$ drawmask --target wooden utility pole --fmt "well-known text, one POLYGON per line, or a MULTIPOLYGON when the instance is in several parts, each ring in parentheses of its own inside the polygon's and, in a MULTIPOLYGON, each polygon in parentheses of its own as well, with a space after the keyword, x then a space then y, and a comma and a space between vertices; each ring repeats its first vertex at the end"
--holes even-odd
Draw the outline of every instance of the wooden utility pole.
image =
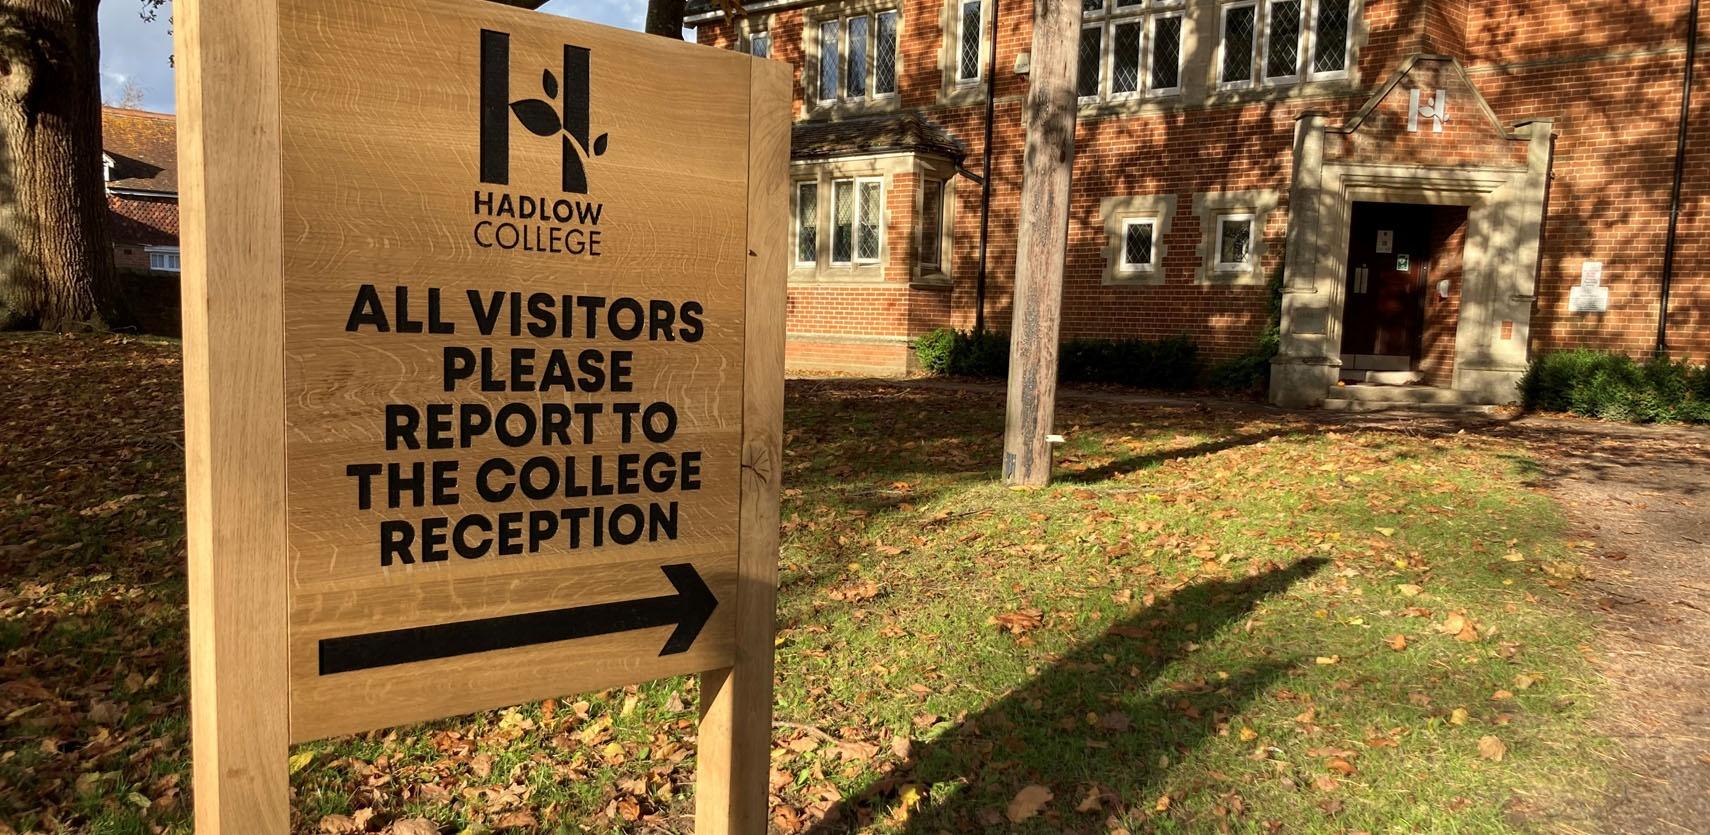
POLYGON ((1035 0, 1031 82, 1026 105, 1026 139, 1017 250, 1003 473, 1006 485, 1036 488, 1050 483, 1051 453, 1047 437, 1053 422, 1056 388, 1061 297, 1074 155, 1077 102, 1076 75, 1082 4, 1078 0, 1035 0))

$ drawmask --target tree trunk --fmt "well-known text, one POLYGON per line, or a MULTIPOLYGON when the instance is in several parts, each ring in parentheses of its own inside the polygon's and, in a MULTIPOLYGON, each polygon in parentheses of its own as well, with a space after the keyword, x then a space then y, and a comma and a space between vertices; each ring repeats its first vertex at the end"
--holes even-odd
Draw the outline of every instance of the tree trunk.
POLYGON ((1033 55, 1026 114, 1026 141, 1017 252, 1003 471, 1007 485, 1037 487, 1049 484, 1051 452, 1047 437, 1052 427, 1057 380, 1058 340, 1077 114, 1076 75, 1082 8, 1081 0, 1035 0, 1034 11, 1033 55))
POLYGON ((685 15, 685 0, 649 0, 645 29, 647 33, 681 40, 685 15))
POLYGON ((120 308, 102 178, 98 14, 99 0, 0 0, 0 327, 39 327, 59 330, 112 324, 120 308))

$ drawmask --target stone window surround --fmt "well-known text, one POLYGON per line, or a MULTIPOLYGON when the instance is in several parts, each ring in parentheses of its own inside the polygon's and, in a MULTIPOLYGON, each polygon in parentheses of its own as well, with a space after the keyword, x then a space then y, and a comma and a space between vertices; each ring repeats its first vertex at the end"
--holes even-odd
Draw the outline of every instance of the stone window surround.
MULTIPOLYGON (((765 34, 769 38, 773 34, 772 17, 766 14, 756 13, 739 17, 736 27, 737 49, 744 54, 752 54, 752 45, 754 36, 758 34, 765 34)), ((771 43, 771 50, 775 51, 776 45, 771 43)))
POLYGON ((1172 194, 1142 196, 1108 197, 1101 200, 1100 211, 1104 223, 1105 235, 1104 265, 1101 283, 1106 286, 1157 286, 1165 283, 1164 261, 1167 250, 1166 240, 1177 208, 1177 196, 1172 194), (1146 219, 1154 221, 1152 270, 1147 271, 1127 271, 1122 269, 1125 220, 1146 219))
POLYGON ((939 104, 945 106, 962 106, 984 102, 988 81, 986 74, 991 62, 993 45, 989 36, 991 0, 984 0, 981 30, 980 78, 971 82, 958 79, 958 68, 960 56, 961 12, 962 0, 942 0, 939 18, 941 37, 938 66, 941 75, 939 104))
MULTIPOLYGON (((906 75, 904 56, 909 23, 905 0, 846 0, 805 8, 802 15, 802 38, 801 99, 804 115, 830 118, 896 111, 900 108, 901 91, 906 75), (876 71, 869 67, 867 80, 868 92, 864 100, 850 100, 840 97, 833 101, 821 101, 819 97, 820 73, 820 24, 834 20, 844 21, 851 17, 865 15, 873 19, 869 26, 869 37, 876 37, 878 13, 898 11, 896 66, 897 92, 876 95, 872 90, 876 71)), ((848 54, 847 25, 840 30, 839 57, 846 60, 848 54)), ((877 51, 869 48, 868 61, 875 60, 877 51)), ((846 67, 839 75, 839 84, 845 84, 846 67)))
POLYGON ((1187 27, 1190 2, 1186 0, 1155 0, 1141 7, 1118 7, 1115 0, 1107 0, 1104 10, 1083 12, 1081 30, 1098 29, 1101 33, 1097 92, 1089 96, 1078 96, 1077 102, 1083 108, 1112 103, 1118 104, 1139 100, 1179 97, 1182 93, 1187 27), (1160 89, 1151 87, 1157 20, 1171 17, 1182 19, 1178 47, 1177 86, 1160 89), (1117 24, 1136 23, 1142 27, 1142 44, 1137 71, 1139 78, 1136 91, 1114 92, 1111 88, 1114 83, 1115 65, 1115 40, 1117 24))
POLYGON ((916 182, 913 199, 915 222, 909 236, 915 253, 920 252, 920 237, 924 229, 925 182, 932 180, 942 183, 943 216, 940 228, 939 257, 940 264, 929 269, 922 266, 918 257, 910 257, 910 283, 917 288, 948 288, 952 283, 955 257, 954 242, 958 172, 950 161, 927 157, 917 157, 913 170, 916 182))
MULTIPOLYGON (((1343 94, 1360 89, 1359 61, 1370 32, 1364 14, 1365 0, 1351 0, 1346 70, 1341 73, 1323 73, 1291 81, 1277 81, 1228 88, 1217 81, 1220 70, 1222 10, 1232 0, 1186 0, 1181 41, 1180 87, 1169 95, 1131 96, 1107 100, 1081 100, 1078 114, 1082 120, 1116 116, 1149 115, 1200 108, 1303 99, 1343 94)), ((1316 27, 1316 2, 1307 2, 1305 14, 1312 19, 1310 25, 1316 27)), ((1256 40, 1262 44, 1265 34, 1262 13, 1256 40)))
POLYGON ((1269 246, 1265 234, 1269 215, 1278 207, 1279 191, 1270 189, 1241 191, 1210 193, 1196 193, 1193 198, 1193 211, 1200 224, 1200 231, 1195 281, 1206 285, 1262 286, 1267 283, 1263 264, 1269 246), (1253 235, 1250 266, 1242 270, 1220 269, 1217 263, 1218 251, 1218 218, 1229 215, 1251 215, 1253 222, 1253 235))
POLYGON ((1284 76, 1269 76, 1267 68, 1268 53, 1271 43, 1273 6, 1278 0, 1219 0, 1216 31, 1218 40, 1213 68, 1216 88, 1220 90, 1244 90, 1259 87, 1287 87, 1306 81, 1334 81, 1346 79, 1350 75, 1355 52, 1352 45, 1357 41, 1355 21, 1363 19, 1361 0, 1348 0, 1350 21, 1348 40, 1344 45, 1344 65, 1343 70, 1320 72, 1311 69, 1316 53, 1319 6, 1326 0, 1301 0, 1301 18, 1297 44, 1296 73, 1284 76), (1253 45, 1248 79, 1226 82, 1221 79, 1223 44, 1223 32, 1227 10, 1238 6, 1252 6, 1255 11, 1253 45))
POLYGON ((890 155, 797 161, 791 163, 791 263, 789 273, 789 282, 868 283, 883 283, 892 252, 890 231, 894 228, 894 220, 889 206, 895 175, 912 170, 913 154, 894 154, 890 155), (876 262, 831 264, 831 250, 834 233, 831 222, 834 205, 833 180, 876 178, 882 180, 880 223, 879 229, 880 253, 876 262), (795 261, 797 195, 800 183, 809 180, 818 182, 818 259, 813 265, 795 261))

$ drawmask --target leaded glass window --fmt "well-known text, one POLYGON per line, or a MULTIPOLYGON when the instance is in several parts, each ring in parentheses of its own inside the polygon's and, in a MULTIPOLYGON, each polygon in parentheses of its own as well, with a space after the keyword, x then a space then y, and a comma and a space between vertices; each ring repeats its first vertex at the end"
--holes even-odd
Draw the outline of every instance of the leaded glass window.
POLYGON ((1232 215, 1220 217, 1218 221, 1217 266, 1218 270, 1241 271, 1251 267, 1251 260, 1253 237, 1253 218, 1248 215, 1232 215))
POLYGON ((840 38, 841 21, 822 21, 819 31, 819 98, 823 101, 832 101, 837 99, 840 91, 839 76, 841 64, 840 38))
POLYGON ((857 227, 857 245, 856 260, 863 262, 877 261, 880 254, 880 218, 882 210, 882 182, 875 180, 863 180, 858 182, 859 188, 859 215, 857 227))
POLYGON ((854 180, 838 180, 833 183, 833 233, 831 261, 835 264, 847 264, 851 262, 854 252, 855 187, 854 180))
POLYGON ((1133 93, 1139 90, 1142 36, 1144 21, 1135 20, 1117 24, 1114 28, 1114 39, 1112 45, 1112 69, 1111 94, 1133 93))
POLYGON ((1179 73, 1183 0, 1083 0, 1084 23, 1079 44, 1077 92, 1082 99, 1110 99, 1131 97, 1147 92, 1175 93, 1179 85, 1179 73), (1161 49, 1167 67, 1155 63, 1161 49), (1166 37, 1168 42, 1148 43, 1149 38, 1166 37), (1171 21, 1160 28, 1159 23, 1171 21))
POLYGON ((870 19, 864 15, 847 19, 848 57, 846 95, 851 98, 864 98, 867 92, 870 19))
POLYGON ((941 254, 944 217, 944 183, 936 180, 927 180, 923 189, 920 253, 920 262, 923 266, 938 267, 941 263, 941 254))
POLYGON ((983 33, 982 20, 984 0, 965 0, 961 5, 958 62, 958 81, 975 81, 981 77, 981 49, 983 33))
POLYGON ((899 15, 895 10, 879 13, 876 18, 874 86, 874 95, 890 95, 896 93, 897 71, 897 47, 899 15))
POLYGON ((1292 78, 1298 75, 1302 0, 1272 0, 1268 7, 1268 29, 1266 37, 1266 52, 1265 75, 1267 79, 1292 78))
POLYGON ((899 10, 892 9, 840 19, 819 22, 820 41, 819 100, 823 103, 846 101, 859 102, 894 96, 898 85, 900 15, 899 10))
POLYGON ((1147 271, 1152 270, 1154 239, 1156 224, 1153 219, 1133 219, 1124 222, 1123 246, 1121 268, 1125 271, 1147 271))
POLYGON ((1256 6, 1249 4, 1223 7, 1220 82, 1227 85, 1234 84, 1251 83, 1254 41, 1256 30, 1256 6))
POLYGON ((797 250, 796 259, 798 263, 815 263, 818 259, 818 184, 814 182, 802 182, 797 185, 797 250))
POLYGON ((770 34, 768 30, 751 33, 749 43, 749 51, 752 56, 759 58, 770 58, 770 34))
POLYGON ((1102 62, 1102 42, 1103 30, 1102 26, 1082 27, 1079 44, 1079 61, 1077 81, 1077 95, 1082 98, 1098 97, 1099 92, 1100 73, 1102 62))
POLYGON ((1316 73, 1337 73, 1347 70, 1348 41, 1350 29, 1350 0, 1317 0, 1318 4, 1313 43, 1313 55, 1312 70, 1316 73))
POLYGON ((1151 89, 1156 91, 1171 90, 1180 88, 1182 15, 1176 15, 1154 17, 1151 63, 1151 89))

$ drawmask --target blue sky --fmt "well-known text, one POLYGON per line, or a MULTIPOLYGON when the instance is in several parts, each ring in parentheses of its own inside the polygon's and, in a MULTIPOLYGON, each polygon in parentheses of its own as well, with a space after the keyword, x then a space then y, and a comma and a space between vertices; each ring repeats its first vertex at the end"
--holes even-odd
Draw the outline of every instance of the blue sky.
MULTIPOLYGON (((141 3, 137 0, 105 0, 100 7, 102 93, 104 101, 119 102, 128 83, 140 91, 143 109, 170 112, 174 110, 173 72, 168 60, 171 54, 170 4, 153 23, 140 19, 141 3)), ((632 29, 641 29, 644 20, 646 0, 551 0, 541 11, 632 29)))

